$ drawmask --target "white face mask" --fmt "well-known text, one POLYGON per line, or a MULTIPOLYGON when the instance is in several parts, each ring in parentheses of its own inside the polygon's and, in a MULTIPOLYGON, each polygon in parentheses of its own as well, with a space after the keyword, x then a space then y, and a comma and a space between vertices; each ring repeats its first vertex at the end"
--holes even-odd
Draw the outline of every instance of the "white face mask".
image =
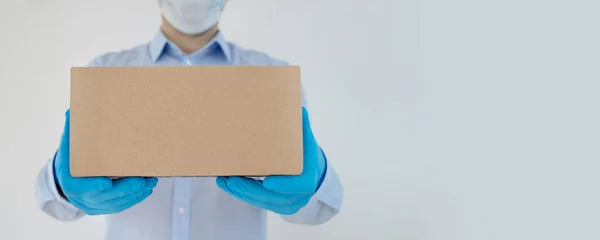
POLYGON ((219 21, 224 5, 224 0, 158 0, 160 9, 161 12, 167 21, 177 29, 182 32, 188 34, 198 34, 206 31, 219 21))

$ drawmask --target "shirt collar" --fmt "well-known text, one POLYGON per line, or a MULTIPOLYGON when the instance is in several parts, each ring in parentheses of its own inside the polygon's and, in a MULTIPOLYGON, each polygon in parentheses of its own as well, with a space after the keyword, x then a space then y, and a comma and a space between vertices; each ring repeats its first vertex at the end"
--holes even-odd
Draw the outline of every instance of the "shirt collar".
MULTIPOLYGON (((162 54, 164 54, 165 48, 168 44, 172 44, 166 37, 163 32, 159 30, 151 41, 149 46, 150 54, 155 64, 162 54)), ((215 37, 208 43, 206 47, 211 47, 209 46, 215 45, 219 47, 219 48, 225 56, 228 62, 231 63, 231 50, 229 45, 223 36, 222 32, 220 30, 215 37)))

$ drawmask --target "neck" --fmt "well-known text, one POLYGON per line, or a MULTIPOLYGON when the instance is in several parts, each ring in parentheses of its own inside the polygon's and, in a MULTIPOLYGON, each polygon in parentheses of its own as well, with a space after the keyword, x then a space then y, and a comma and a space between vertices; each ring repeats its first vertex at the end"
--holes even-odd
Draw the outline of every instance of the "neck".
POLYGON ((199 34, 193 35, 186 34, 181 32, 176 29, 169 23, 163 18, 162 21, 161 29, 166 38, 176 45, 178 48, 186 54, 190 54, 199 50, 206 46, 217 34, 219 30, 218 23, 213 26, 205 32, 199 34))

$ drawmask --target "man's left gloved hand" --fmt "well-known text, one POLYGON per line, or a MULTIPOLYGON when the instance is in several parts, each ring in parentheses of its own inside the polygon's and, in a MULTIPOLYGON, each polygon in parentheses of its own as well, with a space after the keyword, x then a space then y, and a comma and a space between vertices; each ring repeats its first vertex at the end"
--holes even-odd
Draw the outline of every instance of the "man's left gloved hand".
POLYGON ((303 125, 303 172, 297 176, 268 176, 262 182, 257 180, 243 177, 217 177, 217 184, 220 188, 239 199, 260 208, 272 211, 279 214, 288 215, 294 214, 308 203, 320 185, 325 174, 326 164, 325 158, 313 135, 309 122, 307 110, 303 107, 302 111, 303 125))

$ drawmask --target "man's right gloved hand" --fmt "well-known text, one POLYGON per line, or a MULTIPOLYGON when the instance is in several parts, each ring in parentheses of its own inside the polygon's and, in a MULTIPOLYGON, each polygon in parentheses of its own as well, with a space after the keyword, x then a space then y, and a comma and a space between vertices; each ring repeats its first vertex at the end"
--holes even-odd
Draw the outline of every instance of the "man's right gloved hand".
POLYGON ((112 180, 107 177, 91 177, 75 178, 70 175, 70 110, 66 111, 66 119, 60 145, 54 160, 54 175, 58 190, 73 205, 84 212, 89 215, 97 215, 118 213, 131 207, 139 203, 148 197, 152 192, 153 188, 157 185, 158 178, 133 177, 129 177, 112 180))

